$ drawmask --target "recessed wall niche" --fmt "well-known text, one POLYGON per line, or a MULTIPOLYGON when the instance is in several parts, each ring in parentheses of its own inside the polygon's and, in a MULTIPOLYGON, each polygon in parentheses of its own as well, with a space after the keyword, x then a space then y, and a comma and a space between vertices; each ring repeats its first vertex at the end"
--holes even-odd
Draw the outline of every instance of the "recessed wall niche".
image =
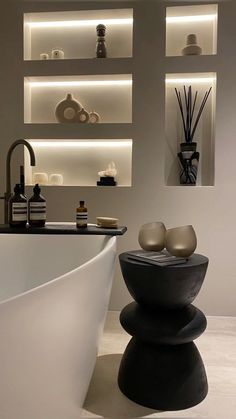
POLYGON ((183 89, 184 85, 187 89, 191 84, 194 95, 198 91, 198 96, 195 109, 197 113, 204 94, 212 86, 212 90, 204 109, 193 140, 197 143, 197 150, 200 154, 196 186, 214 186, 214 169, 215 153, 214 149, 215 127, 216 90, 216 73, 189 73, 187 74, 166 74, 166 107, 165 112, 166 116, 165 125, 166 138, 165 147, 165 184, 168 186, 179 186, 180 182, 179 178, 181 166, 177 155, 180 150, 180 143, 184 141, 184 134, 180 111, 175 92, 175 88, 182 92, 183 101, 184 103, 183 89))
POLYGON ((107 75, 71 76, 25 77, 24 114, 25 123, 57 123, 55 112, 58 103, 65 99, 68 93, 71 93, 76 100, 89 112, 95 111, 100 115, 101 123, 132 123, 132 77, 129 73, 120 75, 107 75))
POLYGON ((217 26, 218 6, 214 3, 209 5, 203 5, 167 7, 166 12, 166 56, 182 56, 182 50, 186 45, 187 34, 197 34, 197 43, 202 49, 202 55, 211 55, 217 53, 217 26))
POLYGON ((106 25, 106 38, 107 54, 108 58, 132 57, 133 27, 133 9, 117 9, 115 10, 99 10, 77 11, 30 13, 24 14, 24 60, 40 60, 40 53, 47 53, 51 59, 51 49, 62 49, 64 52, 64 59, 92 58, 96 58, 96 27, 100 22, 106 25))
POLYGON ((131 186, 132 182, 132 140, 128 139, 116 140, 54 140, 35 140, 30 139, 29 141, 33 148, 36 156, 36 167, 30 167, 29 153, 25 149, 24 153, 25 167, 25 177, 27 185, 33 185, 33 173, 46 173, 48 177, 52 174, 61 174, 63 177, 63 186, 88 186, 86 187, 96 186, 96 183, 99 179, 98 172, 106 169, 109 162, 114 161, 118 172, 116 179, 118 187, 131 186))

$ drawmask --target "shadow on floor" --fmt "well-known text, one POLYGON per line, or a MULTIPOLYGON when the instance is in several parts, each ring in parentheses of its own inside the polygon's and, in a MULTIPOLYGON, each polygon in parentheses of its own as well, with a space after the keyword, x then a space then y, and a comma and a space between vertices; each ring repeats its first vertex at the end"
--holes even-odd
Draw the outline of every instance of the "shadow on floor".
MULTIPOLYGON (((85 411, 101 416, 108 419, 137 418, 141 418, 158 412, 155 410, 143 407, 131 401, 124 396, 118 388, 117 381, 118 370, 122 356, 121 354, 112 354, 98 357, 97 361, 90 385, 85 402, 84 407, 85 411)), ((90 417, 86 415, 83 417, 90 417)))

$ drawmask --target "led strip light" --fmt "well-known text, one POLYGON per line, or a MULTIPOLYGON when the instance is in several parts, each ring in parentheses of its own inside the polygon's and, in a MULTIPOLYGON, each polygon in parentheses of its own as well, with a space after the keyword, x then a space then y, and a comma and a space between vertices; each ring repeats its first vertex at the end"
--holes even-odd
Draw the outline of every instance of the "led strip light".
POLYGON ((166 78, 166 83, 174 84, 179 83, 183 83, 181 84, 187 83, 185 84, 194 83, 212 83, 216 81, 216 78, 214 77, 198 77, 194 78, 166 78))
POLYGON ((102 140, 96 141, 97 140, 92 141, 80 140, 69 141, 61 140, 63 141, 57 140, 45 140, 39 141, 29 140, 29 141, 32 146, 37 148, 37 147, 41 148, 45 147, 56 148, 60 147, 67 148, 72 148, 76 147, 83 148, 92 148, 96 147, 103 148, 107 147, 116 148, 131 147, 132 145, 132 140, 112 140, 100 141, 102 140))
POLYGON ((97 26, 98 24, 113 25, 129 25, 133 24, 133 18, 115 19, 103 19, 101 18, 100 20, 96 19, 97 20, 79 20, 57 21, 49 21, 33 22, 29 22, 28 25, 32 28, 52 28, 65 27, 63 28, 78 27, 97 26))
POLYGON ((89 86, 131 86, 132 84, 132 80, 89 80, 86 80, 82 81, 42 81, 36 82, 30 81, 29 83, 30 87, 68 87, 89 86))
POLYGON ((217 16, 217 14, 211 14, 207 15, 203 15, 187 16, 179 16, 167 17, 166 20, 167 23, 182 23, 197 22, 201 22, 212 21, 216 20, 217 16))

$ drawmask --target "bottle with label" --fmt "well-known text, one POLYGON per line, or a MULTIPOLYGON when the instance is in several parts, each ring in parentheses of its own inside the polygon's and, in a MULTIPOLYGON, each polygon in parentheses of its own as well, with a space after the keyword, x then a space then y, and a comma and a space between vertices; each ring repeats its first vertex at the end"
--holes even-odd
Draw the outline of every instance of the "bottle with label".
POLYGON ((77 208, 76 213, 76 220, 77 228, 83 228, 87 227, 88 212, 86 206, 85 208, 85 203, 84 201, 80 201, 80 206, 77 208))
POLYGON ((41 227, 45 226, 46 218, 46 201, 44 197, 40 195, 41 190, 38 184, 37 183, 33 189, 34 194, 33 195, 29 200, 28 205, 29 221, 29 225, 32 226, 37 227, 41 227))
POLYGON ((22 227, 26 226, 27 220, 27 201, 26 197, 22 194, 22 188, 21 184, 16 184, 14 190, 15 194, 9 199, 9 222, 10 226, 15 227, 22 227))

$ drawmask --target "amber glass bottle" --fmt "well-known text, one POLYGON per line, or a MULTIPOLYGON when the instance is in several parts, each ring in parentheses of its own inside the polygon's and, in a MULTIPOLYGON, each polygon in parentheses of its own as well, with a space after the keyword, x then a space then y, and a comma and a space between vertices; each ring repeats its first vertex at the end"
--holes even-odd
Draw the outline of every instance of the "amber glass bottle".
POLYGON ((87 227, 88 212, 86 206, 85 208, 85 203, 84 201, 80 201, 80 206, 77 208, 76 213, 76 220, 77 228, 83 228, 87 227))
POLYGON ((15 194, 10 198, 9 203, 9 222, 10 226, 15 227, 22 227, 26 226, 27 220, 27 201, 26 197, 22 194, 22 189, 21 184, 16 184, 15 188, 14 189, 15 194))
POLYGON ((44 197, 40 195, 41 190, 38 184, 37 183, 33 189, 34 194, 33 195, 29 200, 28 204, 29 224, 31 226, 38 227, 42 227, 45 225, 46 219, 46 201, 44 197))

